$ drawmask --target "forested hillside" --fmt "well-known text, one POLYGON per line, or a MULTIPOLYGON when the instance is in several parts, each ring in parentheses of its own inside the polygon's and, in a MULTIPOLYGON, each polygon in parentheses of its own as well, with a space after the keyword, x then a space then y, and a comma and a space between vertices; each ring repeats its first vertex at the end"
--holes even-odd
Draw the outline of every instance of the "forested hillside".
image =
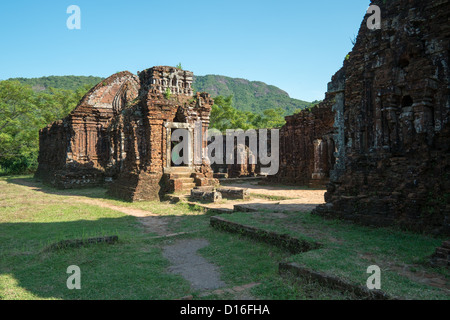
MULTIPOLYGON (((196 76, 194 79, 194 87, 195 91, 206 92, 210 93, 213 97, 222 96, 224 97, 233 96, 232 103, 237 110, 247 112, 247 111, 261 115, 267 110, 272 109, 279 109, 283 110, 283 116, 290 115, 297 111, 311 106, 310 102, 290 98, 286 92, 277 87, 261 82, 236 78, 232 78, 219 75, 208 75, 204 76, 196 76)), ((38 78, 15 78, 9 80, 16 80, 22 83, 30 86, 36 91, 48 90, 49 87, 53 88, 69 90, 75 90, 82 86, 93 86, 104 79, 100 77, 88 76, 49 76, 38 78)))
MULTIPOLYGON (((63 118, 71 112, 85 93, 92 87, 104 79, 99 77, 69 76, 51 76, 29 79, 23 78, 11 79, 7 81, 0 81, 0 175, 32 171, 36 169, 39 144, 38 134, 39 130, 52 122, 63 118)), ((210 127, 223 131, 227 129, 237 129, 280 128, 285 124, 284 116, 291 114, 311 105, 310 103, 290 98, 287 93, 276 87, 260 82, 252 82, 242 79, 235 79, 222 76, 210 76, 196 76, 194 86, 196 90, 209 92, 215 99, 215 104, 212 108, 210 127)))
POLYGON ((104 79, 102 77, 86 76, 45 76, 47 77, 33 78, 13 78, 8 80, 14 80, 18 81, 23 84, 28 85, 32 87, 34 91, 41 91, 48 90, 48 88, 52 88, 68 90, 77 90, 78 88, 87 86, 92 87, 104 79))
POLYGON ((299 109, 303 109, 309 107, 312 103, 291 98, 286 92, 277 87, 258 81, 251 81, 243 79, 226 77, 219 75, 207 75, 205 76, 196 76, 194 82, 194 87, 196 91, 206 92, 210 93, 213 97, 220 96, 233 96, 233 106, 240 111, 248 111, 259 114, 262 114, 264 110, 281 108, 284 112, 284 115, 290 115, 299 109))

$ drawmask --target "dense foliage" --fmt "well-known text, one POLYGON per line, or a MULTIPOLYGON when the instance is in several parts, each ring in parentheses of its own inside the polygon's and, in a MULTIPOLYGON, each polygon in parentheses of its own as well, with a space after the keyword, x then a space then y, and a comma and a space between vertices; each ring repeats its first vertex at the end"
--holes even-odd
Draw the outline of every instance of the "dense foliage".
POLYGON ((46 76, 48 77, 32 78, 12 78, 8 80, 14 81, 18 81, 23 84, 28 85, 32 87, 34 91, 47 91, 51 88, 70 90, 74 91, 81 87, 87 86, 92 87, 104 79, 100 77, 88 76, 46 76))
POLYGON ((244 129, 242 130, 265 128, 271 129, 272 128, 279 128, 285 124, 282 108, 274 109, 268 109, 264 110, 262 115, 246 111, 241 111, 233 107, 233 96, 224 97, 219 96, 214 99, 215 103, 212 108, 211 113, 211 118, 210 127, 219 130, 223 132, 227 129, 244 129))
MULTIPOLYGON (((39 130, 52 122, 63 118, 69 114, 88 90, 103 79, 99 77, 65 76, 52 76, 32 79, 18 78, 0 82, 0 174, 10 174, 36 170, 39 144, 38 136, 39 130)), ((214 98, 215 102, 211 112, 211 127, 223 131, 227 129, 238 129, 279 128, 285 123, 284 116, 311 106, 311 103, 289 98, 287 93, 273 86, 260 82, 251 82, 246 80, 229 78, 221 76, 195 77, 195 90, 210 92, 214 98)))
POLYGON ((88 90, 87 86, 78 88, 77 90, 69 90, 49 88, 47 90, 38 92, 34 91, 31 86, 25 85, 17 81, 0 81, 0 173, 7 174, 33 171, 37 165, 37 159, 39 144, 38 136, 39 130, 48 124, 64 117, 73 109, 81 98, 88 90))
POLYGON ((206 92, 210 93, 213 97, 222 96, 224 97, 233 96, 233 106, 237 109, 245 112, 249 111, 258 114, 263 115, 265 110, 282 108, 284 116, 293 114, 297 110, 309 107, 311 103, 291 98, 286 92, 274 86, 268 85, 262 82, 250 81, 244 79, 232 78, 215 75, 208 75, 206 76, 196 76, 193 84, 195 91, 206 92))
MULTIPOLYGON (((208 92, 214 97, 220 96, 224 97, 233 96, 232 101, 232 105, 237 109, 244 112, 250 112, 263 115, 265 110, 282 108, 284 116, 292 114, 298 110, 310 107, 311 103, 291 98, 286 92, 274 86, 261 82, 215 75, 207 75, 205 76, 196 76, 194 79, 194 87, 195 91, 204 92, 208 92)), ((24 84, 31 85, 35 91, 49 90, 47 88, 53 88, 69 90, 75 90, 80 87, 86 85, 92 87, 104 79, 100 77, 87 76, 50 76, 38 78, 15 78, 9 80, 16 80, 24 84)), ((181 64, 177 65, 181 69, 181 64)))

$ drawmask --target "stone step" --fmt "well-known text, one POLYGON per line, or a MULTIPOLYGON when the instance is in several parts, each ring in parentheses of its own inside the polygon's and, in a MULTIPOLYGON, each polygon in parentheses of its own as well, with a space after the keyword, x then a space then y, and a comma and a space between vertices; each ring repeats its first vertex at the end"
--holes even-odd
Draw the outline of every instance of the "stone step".
POLYGON ((172 173, 169 175, 170 179, 176 180, 174 179, 187 179, 191 178, 192 172, 182 172, 178 173, 172 173))
POLYGON ((204 191, 197 189, 192 189, 191 192, 191 196, 190 198, 194 200, 200 200, 210 202, 217 202, 223 199, 221 193, 214 191, 204 191))
POLYGON ((196 185, 195 183, 183 183, 183 190, 189 190, 193 189, 196 185))
POLYGON ((182 173, 186 172, 193 173, 192 168, 186 167, 170 167, 167 171, 170 173, 182 173))

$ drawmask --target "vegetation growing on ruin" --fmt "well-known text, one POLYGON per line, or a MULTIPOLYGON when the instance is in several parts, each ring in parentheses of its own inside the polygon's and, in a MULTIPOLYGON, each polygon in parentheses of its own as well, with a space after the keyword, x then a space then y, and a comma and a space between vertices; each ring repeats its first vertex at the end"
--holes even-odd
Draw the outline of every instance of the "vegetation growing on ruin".
POLYGON ((168 88, 166 88, 166 92, 165 90, 164 95, 166 99, 170 99, 171 95, 172 95, 170 89, 168 88))

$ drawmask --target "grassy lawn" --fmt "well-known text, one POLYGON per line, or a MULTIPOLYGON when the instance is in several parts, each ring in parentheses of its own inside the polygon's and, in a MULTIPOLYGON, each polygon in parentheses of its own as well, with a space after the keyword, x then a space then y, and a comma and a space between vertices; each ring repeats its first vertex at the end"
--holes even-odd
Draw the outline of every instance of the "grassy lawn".
MULTIPOLYGON (((216 231, 209 226, 209 219, 213 214, 198 206, 183 203, 173 204, 166 202, 145 202, 129 203, 107 197, 105 188, 94 188, 78 190, 57 190, 34 181, 30 176, 0 177, 0 299, 175 299, 189 295, 197 299, 226 299, 239 298, 232 294, 204 296, 201 291, 192 289, 188 281, 178 275, 167 272, 170 262, 162 255, 163 247, 185 239, 208 239, 209 245, 197 252, 219 268, 222 281, 230 288, 256 282, 260 283, 247 293, 258 299, 354 299, 351 294, 328 289, 313 282, 304 281, 299 284, 292 280, 281 278, 278 274, 279 261, 295 261, 316 269, 339 275, 361 282, 368 278, 364 268, 376 261, 382 267, 387 264, 413 264, 418 273, 423 270, 448 276, 445 270, 432 269, 424 264, 425 258, 441 243, 441 239, 436 239, 388 230, 374 230, 321 219, 307 214, 286 214, 283 218, 262 214, 234 214, 226 217, 233 220, 320 241, 326 246, 322 249, 295 256, 273 246, 244 238, 237 235, 216 231), (138 218, 98 204, 98 202, 111 206, 144 210, 165 220, 167 233, 188 232, 175 237, 162 238, 157 234, 146 229, 138 218), (69 239, 83 239, 105 235, 119 235, 119 240, 115 245, 101 244, 78 248, 70 248, 48 252, 44 249, 57 241, 69 239), (70 290, 66 288, 67 268, 72 264, 81 268, 81 290, 70 290)), ((382 289, 405 297, 449 299, 440 291, 409 280, 393 271, 385 271, 382 276, 382 289)))
POLYGON ((189 291, 189 284, 181 278, 164 272, 169 263, 162 258, 160 247, 148 245, 146 239, 154 235, 141 232, 136 218, 116 211, 80 203, 75 203, 68 197, 54 195, 28 190, 24 187, 6 183, 4 179, 0 179, 0 299, 159 299, 172 298, 189 291), (114 245, 101 244, 82 248, 61 250, 54 252, 44 252, 44 248, 51 243, 65 239, 84 238, 118 234, 120 241, 114 245), (67 275, 66 271, 67 267, 74 264, 82 269, 82 290, 68 290, 66 286, 67 275))
POLYGON ((335 275, 364 286, 369 276, 366 272, 369 265, 378 265, 381 269, 381 289, 391 295, 409 299, 449 299, 448 282, 450 274, 447 268, 432 268, 428 263, 428 258, 442 242, 445 238, 438 238, 385 228, 377 229, 354 225, 336 220, 326 220, 308 213, 286 213, 275 215, 268 212, 260 213, 235 213, 226 217, 226 220, 261 228, 265 230, 283 233, 302 239, 317 241, 323 244, 322 248, 304 253, 290 256, 287 261, 295 262, 314 270, 335 275), (447 288, 442 289, 423 283, 428 278, 437 278, 447 283, 447 288))
POLYGON ((285 299, 343 299, 352 297, 343 293, 331 291, 311 283, 301 288, 291 282, 283 280, 278 276, 278 262, 287 258, 288 254, 269 245, 261 244, 226 233, 216 231, 209 227, 209 219, 212 214, 199 207, 181 203, 176 205, 163 202, 146 202, 132 203, 115 200, 107 197, 103 188, 95 188, 79 190, 57 190, 34 181, 30 176, 0 177, 0 299, 175 299, 188 295, 201 299, 219 299, 235 298, 230 294, 218 296, 213 295, 200 297, 201 292, 192 289, 188 281, 166 270, 171 264, 162 256, 162 247, 183 239, 202 238, 209 240, 209 245, 198 252, 219 267, 222 279, 229 288, 255 282, 262 283, 251 290, 250 294, 256 298, 285 299), (94 200, 121 207, 146 210, 167 220, 168 232, 191 232, 174 238, 165 239, 145 230, 137 218, 118 211, 82 202, 87 199, 94 200), (103 244, 46 252, 45 248, 58 241, 69 239, 83 239, 104 235, 119 235, 119 240, 115 245, 103 244), (69 290, 66 286, 68 275, 66 271, 69 265, 78 265, 81 270, 81 290, 69 290))

